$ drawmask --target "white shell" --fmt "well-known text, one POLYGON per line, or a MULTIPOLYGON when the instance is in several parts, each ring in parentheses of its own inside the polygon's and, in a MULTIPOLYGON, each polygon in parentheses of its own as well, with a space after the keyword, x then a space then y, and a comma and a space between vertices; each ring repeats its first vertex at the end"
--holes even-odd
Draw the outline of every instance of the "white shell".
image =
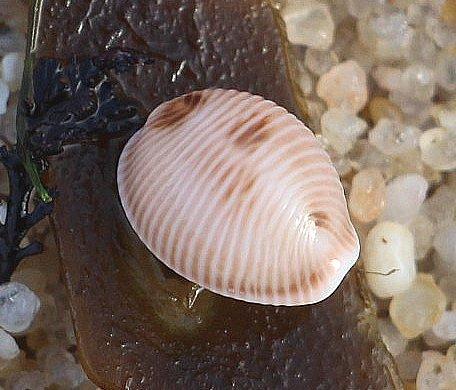
POLYGON ((279 305, 300 305, 318 302, 332 294, 359 256, 359 240, 349 218, 342 186, 329 158, 310 130, 294 116, 272 102, 245 92, 217 89, 191 93, 162 104, 151 113, 145 126, 130 139, 121 155, 118 168, 118 187, 121 201, 132 227, 147 247, 164 263, 183 277, 221 295, 256 303, 279 305))

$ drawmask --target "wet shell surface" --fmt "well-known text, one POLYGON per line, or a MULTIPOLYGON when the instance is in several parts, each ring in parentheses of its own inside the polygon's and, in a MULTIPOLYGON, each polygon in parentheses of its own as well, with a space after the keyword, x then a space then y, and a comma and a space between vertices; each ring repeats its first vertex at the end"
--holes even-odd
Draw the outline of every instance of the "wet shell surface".
POLYGON ((343 189, 338 176, 327 155, 309 129, 293 115, 275 103, 245 92, 215 89, 191 93, 162 104, 151 113, 144 127, 130 138, 121 155, 118 167, 118 187, 121 201, 127 217, 135 231, 150 251, 169 267, 182 276, 218 294, 250 302, 278 305, 300 305, 318 302, 332 294, 359 256, 359 241, 349 218, 343 189))

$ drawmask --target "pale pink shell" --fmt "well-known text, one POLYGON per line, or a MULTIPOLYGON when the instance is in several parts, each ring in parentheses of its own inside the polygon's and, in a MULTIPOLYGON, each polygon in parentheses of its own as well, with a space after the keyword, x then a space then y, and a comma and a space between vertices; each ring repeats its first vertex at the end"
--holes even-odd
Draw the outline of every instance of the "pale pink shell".
POLYGON ((121 201, 132 227, 147 247, 166 265, 185 278, 221 295, 256 303, 279 305, 301 305, 320 301, 332 294, 359 256, 359 240, 349 218, 342 186, 329 158, 309 129, 294 116, 272 102, 245 92, 217 89, 192 93, 164 103, 152 112, 145 126, 130 139, 121 155, 118 168, 118 184, 121 201))

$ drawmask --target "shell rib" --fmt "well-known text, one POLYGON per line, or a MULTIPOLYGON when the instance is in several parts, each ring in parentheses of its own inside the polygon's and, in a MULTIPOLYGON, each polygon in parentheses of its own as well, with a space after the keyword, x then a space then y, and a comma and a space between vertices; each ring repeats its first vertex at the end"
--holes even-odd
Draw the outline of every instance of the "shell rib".
POLYGON ((300 305, 318 302, 332 294, 359 256, 359 240, 349 218, 342 186, 329 158, 309 129, 293 115, 272 102, 245 92, 216 89, 191 93, 162 104, 151 113, 145 126, 130 139, 121 154, 118 169, 118 185, 121 202, 132 227, 150 251, 169 267, 187 279, 221 295, 256 303, 279 305, 300 305))

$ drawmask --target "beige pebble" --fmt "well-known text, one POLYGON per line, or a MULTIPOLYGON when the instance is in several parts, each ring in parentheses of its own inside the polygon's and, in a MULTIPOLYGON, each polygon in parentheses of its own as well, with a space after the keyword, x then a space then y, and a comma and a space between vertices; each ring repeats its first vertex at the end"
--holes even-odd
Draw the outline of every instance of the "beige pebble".
POLYGON ((381 213, 385 205, 386 189, 385 181, 380 170, 376 168, 368 168, 362 170, 355 175, 352 182, 352 186, 349 197, 349 210, 354 218, 363 223, 368 223, 375 220, 381 213))
POLYGON ((406 291, 394 296, 390 304, 389 310, 392 321, 404 336, 409 339, 415 338, 438 323, 445 310, 446 304, 446 298, 442 291, 436 285, 432 276, 428 274, 420 274, 415 281, 406 291))

